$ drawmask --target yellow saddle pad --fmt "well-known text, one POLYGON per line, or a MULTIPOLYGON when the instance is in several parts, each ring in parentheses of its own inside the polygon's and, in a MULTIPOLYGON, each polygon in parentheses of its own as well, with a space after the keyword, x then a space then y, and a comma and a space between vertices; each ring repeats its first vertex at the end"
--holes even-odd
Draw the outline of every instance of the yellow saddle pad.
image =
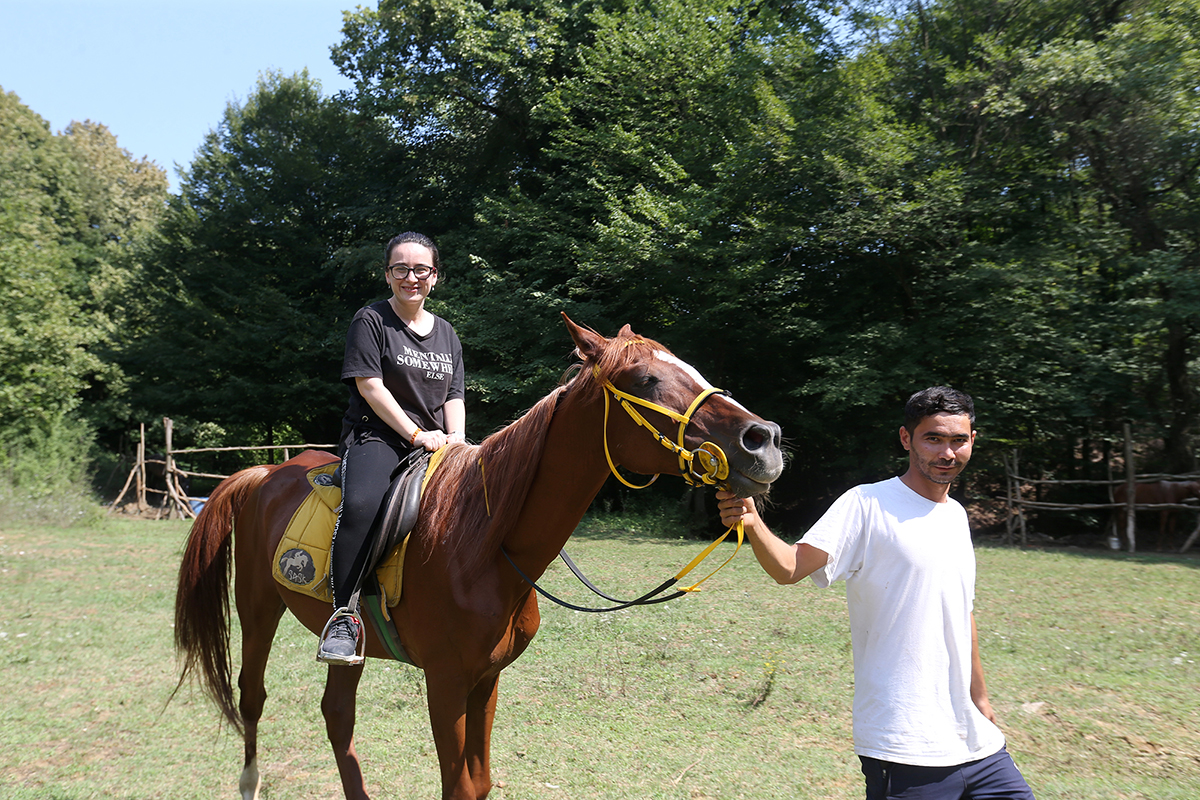
MULTIPOLYGON (((276 580, 288 589, 309 594, 323 601, 332 603, 329 574, 331 543, 342 493, 331 477, 340 462, 335 461, 309 471, 306 476, 312 490, 295 512, 276 551, 272 572, 276 580)), ((394 607, 401 599, 403 562, 408 540, 407 536, 386 555, 375 572, 386 606, 394 607)))

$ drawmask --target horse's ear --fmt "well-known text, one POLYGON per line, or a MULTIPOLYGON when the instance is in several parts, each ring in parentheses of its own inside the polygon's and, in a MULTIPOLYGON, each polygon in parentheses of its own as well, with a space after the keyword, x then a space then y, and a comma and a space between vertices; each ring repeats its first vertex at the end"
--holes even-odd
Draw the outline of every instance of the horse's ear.
POLYGON ((630 324, 625 324, 621 329, 618 334, 618 338, 629 338, 634 337, 630 324))
POLYGON ((584 360, 593 361, 599 356, 607 341, 604 337, 588 328, 576 324, 563 312, 562 316, 571 336, 574 341, 581 356, 584 360))

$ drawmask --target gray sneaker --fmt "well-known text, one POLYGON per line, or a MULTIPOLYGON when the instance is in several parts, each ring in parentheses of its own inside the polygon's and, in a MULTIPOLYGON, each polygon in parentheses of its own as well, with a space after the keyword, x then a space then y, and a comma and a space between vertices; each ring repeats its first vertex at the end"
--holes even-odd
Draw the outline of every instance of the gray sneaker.
POLYGON ((316 660, 334 665, 355 665, 361 663, 364 659, 359 650, 361 640, 363 636, 362 623, 352 614, 341 614, 334 617, 327 625, 322 637, 316 660))

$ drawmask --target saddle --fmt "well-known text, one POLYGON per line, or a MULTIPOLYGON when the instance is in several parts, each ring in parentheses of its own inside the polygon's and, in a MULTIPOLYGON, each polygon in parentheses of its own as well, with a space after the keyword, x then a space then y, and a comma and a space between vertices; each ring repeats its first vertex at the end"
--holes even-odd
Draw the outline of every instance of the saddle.
MULTIPOLYGON (((372 547, 364 571, 362 608, 374 624, 390 628, 390 635, 380 637, 396 659, 411 663, 400 645, 387 610, 401 602, 403 566, 408 537, 417 522, 423 485, 431 473, 431 453, 416 450, 396 467, 390 487, 381 503, 381 512, 371 532, 372 547)), ((333 533, 341 500, 340 462, 332 462, 309 471, 306 476, 312 490, 294 513, 277 548, 272 569, 275 579, 286 588, 311 595, 325 602, 332 602, 329 573, 333 533)), ((434 470, 440 458, 434 457, 434 470)))
MULTIPOLYGON (((430 459, 430 453, 422 449, 414 451, 398 464, 392 474, 392 482, 383 500, 380 514, 368 537, 373 544, 364 568, 364 575, 369 576, 382 561, 387 553, 402 544, 415 526, 418 516, 423 485, 430 459)), ((340 466, 335 472, 338 485, 340 485, 340 466)))

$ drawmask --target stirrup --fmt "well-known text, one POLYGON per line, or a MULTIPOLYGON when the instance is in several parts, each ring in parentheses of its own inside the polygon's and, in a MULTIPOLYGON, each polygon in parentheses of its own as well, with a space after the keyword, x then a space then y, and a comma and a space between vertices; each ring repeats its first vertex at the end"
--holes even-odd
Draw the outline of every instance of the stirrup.
POLYGON ((362 619, 347 606, 336 610, 327 622, 320 635, 316 660, 325 663, 336 666, 341 665, 356 666, 362 664, 365 660, 365 629, 362 619), (334 623, 345 617, 349 617, 357 623, 356 654, 349 657, 337 656, 325 653, 323 648, 327 634, 334 623))

